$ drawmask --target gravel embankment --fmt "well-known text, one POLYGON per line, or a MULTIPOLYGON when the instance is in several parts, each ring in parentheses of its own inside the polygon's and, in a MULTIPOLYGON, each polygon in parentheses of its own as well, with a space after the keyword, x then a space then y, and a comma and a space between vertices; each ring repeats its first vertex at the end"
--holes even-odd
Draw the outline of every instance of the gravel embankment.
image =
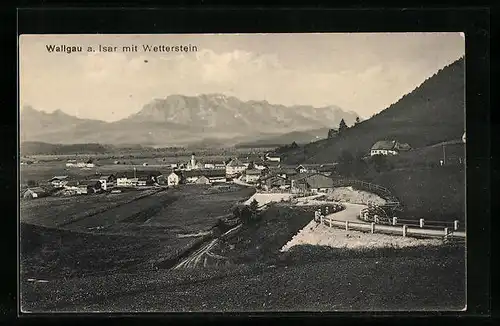
POLYGON ((331 228, 323 224, 312 221, 289 241, 281 250, 286 251, 294 246, 301 245, 309 245, 326 246, 334 248, 382 248, 389 247, 394 248, 409 247, 425 245, 440 245, 444 242, 439 239, 419 239, 394 235, 374 234, 357 231, 346 231, 342 229, 333 227, 331 228))
POLYGON ((375 194, 364 191, 356 190, 351 187, 340 187, 334 189, 332 193, 325 195, 330 200, 342 202, 362 204, 369 205, 369 204, 378 205, 382 205, 386 203, 386 200, 375 194))

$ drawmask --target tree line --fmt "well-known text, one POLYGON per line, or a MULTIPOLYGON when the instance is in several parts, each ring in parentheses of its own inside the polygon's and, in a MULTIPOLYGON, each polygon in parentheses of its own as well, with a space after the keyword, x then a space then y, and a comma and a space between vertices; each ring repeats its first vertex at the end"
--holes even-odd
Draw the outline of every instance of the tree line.
MULTIPOLYGON (((343 134, 346 130, 350 128, 351 127, 348 127, 344 119, 341 119, 340 123, 338 128, 335 128, 329 129, 327 138, 330 139, 343 134)), ((356 118, 355 122, 353 126, 354 126, 360 123, 361 121, 359 117, 356 117, 356 118)))

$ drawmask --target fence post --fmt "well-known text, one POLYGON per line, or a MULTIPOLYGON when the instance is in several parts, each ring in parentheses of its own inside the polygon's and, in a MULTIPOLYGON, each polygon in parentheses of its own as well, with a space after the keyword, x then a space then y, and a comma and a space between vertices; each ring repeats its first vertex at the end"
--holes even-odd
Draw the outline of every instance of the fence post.
POLYGON ((375 223, 372 222, 371 225, 371 233, 374 233, 375 231, 375 223))
POLYGON ((332 226, 332 220, 330 217, 329 222, 330 229, 332 226))
POLYGON ((424 220, 422 217, 419 221, 420 225, 420 228, 423 228, 424 224, 424 220))
POLYGON ((406 225, 403 225, 402 229, 403 231, 403 237, 406 237, 407 233, 407 229, 406 225))
POLYGON ((458 230, 458 226, 459 222, 460 221, 456 220, 454 222, 454 230, 458 230))
POLYGON ((393 219, 392 224, 395 225, 397 224, 397 217, 393 217, 393 219))
POLYGON ((323 216, 324 215, 320 214, 320 223, 323 224, 323 216))
POLYGON ((449 236, 448 235, 448 228, 446 227, 445 226, 444 231, 445 237, 449 236))
POLYGON ((349 221, 345 221, 345 230, 348 231, 349 229, 349 221))

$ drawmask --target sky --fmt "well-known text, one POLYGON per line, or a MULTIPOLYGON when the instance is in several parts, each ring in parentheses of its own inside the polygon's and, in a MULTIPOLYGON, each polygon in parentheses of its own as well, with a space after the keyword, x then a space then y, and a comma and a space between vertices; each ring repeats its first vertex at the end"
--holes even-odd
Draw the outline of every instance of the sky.
POLYGON ((335 105, 366 118, 384 109, 415 88, 440 69, 465 55, 465 39, 462 33, 328 33, 306 34, 222 34, 116 35, 104 34, 82 35, 21 35, 19 39, 19 94, 21 108, 25 105, 47 112, 58 110, 82 118, 114 121, 122 119, 141 110, 144 105, 156 98, 163 98, 175 94, 194 96, 199 94, 218 93, 236 97, 242 100, 266 100, 271 104, 324 106, 335 105), (195 46, 198 51, 182 52, 148 52, 143 50, 145 45, 170 46, 195 46), (49 52, 46 46, 82 46, 82 52, 49 52), (98 52, 98 45, 116 47, 114 52, 98 52), (138 45, 138 52, 123 52, 123 46, 138 45), (90 45, 95 52, 87 52, 90 45))

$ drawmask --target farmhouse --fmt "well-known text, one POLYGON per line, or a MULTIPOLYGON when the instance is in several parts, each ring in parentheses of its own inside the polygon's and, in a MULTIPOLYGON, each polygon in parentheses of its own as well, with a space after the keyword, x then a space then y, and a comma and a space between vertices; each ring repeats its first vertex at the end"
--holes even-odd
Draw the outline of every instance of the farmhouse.
POLYGON ((174 171, 175 172, 170 173, 167 178, 167 182, 168 186, 176 186, 180 184, 183 180, 182 174, 178 172, 174 171))
POLYGON ((334 184, 333 179, 329 177, 319 173, 315 173, 311 174, 307 174, 303 176, 299 175, 292 179, 291 184, 291 188, 292 192, 297 193, 310 192, 308 191, 315 192, 326 192, 332 189, 334 184))
POLYGON ((397 147, 397 142, 394 140, 391 141, 383 140, 375 143, 372 147, 370 153, 371 156, 378 155, 398 155, 399 151, 397 147))
MULTIPOLYGON (((204 170, 197 170, 185 171, 183 174, 185 178, 187 183, 198 183, 197 181, 201 178, 203 177, 209 180, 210 183, 223 182, 227 181, 226 180, 225 170, 210 169, 206 169, 204 170)), ((204 182, 203 178, 200 182, 204 182)))
POLYGON ((276 175, 286 179, 290 178, 292 176, 296 175, 298 172, 294 169, 290 167, 270 167, 265 170, 265 173, 268 175, 276 175))
POLYGON ((280 156, 268 153, 265 155, 265 159, 268 161, 277 162, 281 162, 281 158, 280 156))
POLYGON ((226 176, 231 178, 236 177, 248 168, 239 160, 237 159, 232 159, 226 166, 226 176))
POLYGON ((33 199, 42 197, 47 196, 48 192, 44 189, 40 187, 34 187, 26 190, 23 194, 23 198, 28 199, 33 199))
POLYGON ((54 176, 53 178, 49 180, 49 183, 53 186, 57 188, 62 187, 67 184, 68 180, 68 176, 54 176))
POLYGON ((83 193, 84 189, 83 191, 83 188, 87 189, 85 193, 94 193, 101 190, 102 189, 102 185, 99 179, 91 179, 89 180, 84 180, 80 181, 78 186, 79 190, 79 191, 83 193))
POLYGON ((289 185, 286 179, 280 176, 276 175, 269 175, 259 180, 259 184, 264 190, 281 189, 285 189, 289 187, 289 185))
POLYGON ((250 183, 254 183, 259 180, 260 176, 261 178, 262 171, 255 169, 247 169, 245 172, 245 182, 250 183))
POLYGON ((101 181, 102 189, 104 190, 108 190, 106 189, 111 188, 115 185, 116 181, 116 176, 112 174, 110 175, 104 175, 99 178, 100 183, 101 181))

